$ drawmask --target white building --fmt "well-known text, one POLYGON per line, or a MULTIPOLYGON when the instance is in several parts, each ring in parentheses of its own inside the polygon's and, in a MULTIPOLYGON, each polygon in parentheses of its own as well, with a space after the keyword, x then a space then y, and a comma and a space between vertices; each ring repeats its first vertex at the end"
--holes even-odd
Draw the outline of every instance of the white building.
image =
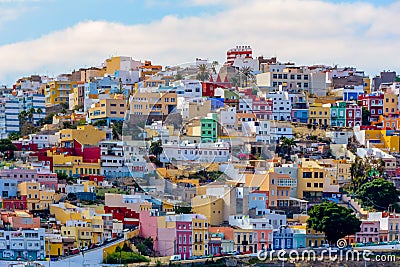
POLYGON ((0 230, 0 255, 2 259, 6 260, 27 259, 44 259, 46 255, 45 254, 45 228, 38 228, 40 229, 18 230, 11 231, 5 230, 0 230))
POLYGON ((39 120, 46 116, 45 95, 24 93, 20 90, 16 96, 11 95, 6 101, 5 108, 5 121, 6 133, 16 132, 20 131, 20 124, 18 116, 24 109, 27 113, 32 107, 35 111, 33 115, 33 122, 36 126, 39 120))
POLYGON ((293 138, 293 129, 290 123, 276 122, 274 122, 271 126, 271 141, 276 141, 282 138, 283 137, 289 138, 293 138))
POLYGON ((353 137, 353 132, 334 131, 333 131, 328 131, 330 132, 326 132, 326 137, 330 138, 334 144, 346 144, 347 146, 349 138, 353 137))
POLYGON ((191 144, 186 141, 179 143, 176 141, 163 144, 163 152, 160 157, 160 161, 167 163, 175 160, 178 161, 210 162, 227 162, 230 157, 230 148, 229 143, 224 142, 208 143, 197 143, 191 144))
POLYGON ((252 111, 253 103, 253 99, 245 97, 240 97, 239 100, 239 111, 246 113, 251 113, 252 111))
POLYGON ((275 65, 270 65, 263 73, 256 75, 256 79, 257 85, 262 89, 268 92, 273 91, 279 88, 279 86, 283 86, 287 90, 303 90, 319 96, 325 96, 327 88, 326 83, 326 74, 321 70, 311 70, 307 67, 297 67, 286 65, 277 64, 275 65))
POLYGON ((123 146, 123 141, 103 141, 99 143, 101 157, 101 175, 103 175, 107 178, 119 178, 126 177, 130 176, 129 169, 125 164, 123 146))
POLYGON ((221 108, 219 109, 218 114, 218 120, 219 122, 224 128, 229 129, 235 129, 236 127, 236 109, 235 107, 231 107, 225 106, 227 107, 221 108))
POLYGON ((181 80, 176 82, 172 84, 175 89, 176 87, 176 92, 178 97, 183 97, 186 99, 190 99, 202 97, 202 86, 199 80, 181 80))
POLYGON ((267 94, 267 98, 269 98, 273 100, 273 102, 272 119, 278 121, 291 121, 292 107, 292 103, 289 96, 288 92, 286 92, 282 91, 282 87, 280 87, 279 91, 267 94))
POLYGON ((258 59, 246 58, 238 57, 236 58, 235 58, 232 66, 240 70, 240 69, 249 67, 252 71, 259 71, 259 63, 258 59))

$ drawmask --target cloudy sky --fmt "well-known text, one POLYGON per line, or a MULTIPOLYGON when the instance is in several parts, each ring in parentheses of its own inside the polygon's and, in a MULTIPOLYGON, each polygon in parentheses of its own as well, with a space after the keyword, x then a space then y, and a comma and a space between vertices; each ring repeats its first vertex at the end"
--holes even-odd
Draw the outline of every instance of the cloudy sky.
POLYGON ((0 84, 11 85, 19 77, 34 74, 46 74, 52 76, 83 67, 98 66, 107 58, 113 55, 125 55, 140 60, 151 59, 155 64, 172 65, 192 61, 196 58, 206 58, 224 63, 226 50, 237 45, 251 45, 255 56, 262 55, 266 57, 277 56, 280 61, 293 61, 299 65, 314 64, 323 64, 345 66, 354 66, 373 76, 383 70, 399 70, 400 58, 400 1, 380 0, 370 1, 272 0, 116 0, 0 0, 0 84))

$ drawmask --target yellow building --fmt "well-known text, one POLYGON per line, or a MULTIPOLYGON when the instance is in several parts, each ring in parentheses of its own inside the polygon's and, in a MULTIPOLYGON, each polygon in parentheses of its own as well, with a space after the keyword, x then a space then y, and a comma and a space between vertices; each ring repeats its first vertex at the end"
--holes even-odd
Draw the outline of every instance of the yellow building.
POLYGON ((291 187, 296 185, 295 179, 286 174, 279 174, 275 172, 270 172, 265 174, 245 174, 245 180, 246 186, 250 187, 253 190, 267 191, 269 195, 268 196, 269 206, 277 207, 282 206, 287 206, 300 205, 295 201, 291 200, 290 193, 291 187))
POLYGON ((76 82, 66 81, 51 81, 45 85, 44 91, 45 97, 45 102, 46 106, 50 106, 63 103, 68 103, 69 101, 69 94, 73 93, 73 89, 77 87, 77 83, 76 82))
POLYGON ((363 80, 363 89, 365 94, 370 94, 371 92, 370 79, 367 75, 367 77, 364 77, 363 80))
POLYGON ((208 222, 206 218, 200 215, 195 215, 192 219, 192 255, 195 256, 201 256, 206 255, 205 251, 207 250, 206 245, 208 242, 208 222))
POLYGON ((324 232, 315 231, 314 229, 308 227, 307 225, 307 221, 309 217, 308 215, 302 214, 296 214, 295 216, 294 214, 293 222, 296 222, 300 225, 295 225, 290 227, 296 229, 305 229, 306 231, 306 245, 309 247, 318 247, 326 243, 327 243, 324 232))
POLYGON ((115 75, 115 72, 119 70, 125 70, 127 71, 136 69, 144 64, 139 61, 134 60, 130 57, 122 56, 116 56, 105 60, 105 73, 112 75, 115 75))
POLYGON ((400 151, 400 136, 394 135, 387 135, 387 131, 385 130, 365 130, 364 133, 366 142, 370 141, 370 143, 373 147, 381 149, 386 152, 399 153, 400 151))
POLYGON ((54 238, 47 236, 46 235, 45 245, 46 255, 49 255, 49 251, 52 257, 64 256, 62 240, 62 238, 54 238), (50 245, 49 243, 50 241, 50 245))
POLYGON ((70 156, 62 154, 57 155, 53 155, 53 171, 57 173, 62 173, 66 174, 70 176, 78 176, 84 174, 90 175, 91 174, 96 175, 100 175, 101 163, 100 159, 96 162, 83 162, 83 156, 70 156))
POLYGON ((166 93, 152 92, 141 92, 134 94, 130 104, 130 113, 137 115, 167 115, 173 111, 174 111, 177 105, 177 94, 170 92, 166 93))
POLYGON ((50 206, 50 214, 54 215, 56 220, 62 222, 60 223, 65 225, 68 220, 82 220, 82 214, 78 207, 75 206, 71 204, 62 202, 64 203, 54 204, 50 206))
POLYGON ((54 190, 42 190, 40 184, 37 182, 22 182, 18 184, 18 191, 21 196, 27 196, 27 205, 28 209, 33 210, 42 210, 47 209, 51 206, 50 205, 54 203, 55 199, 55 195, 56 195, 54 190))
POLYGON ((64 129, 60 131, 60 143, 62 147, 70 148, 74 147, 74 140, 78 142, 82 145, 88 145, 97 146, 99 142, 106 138, 106 132, 102 131, 95 127, 91 125, 83 125, 76 128, 78 129, 64 129))
POLYGON ((312 103, 314 104, 310 104, 308 115, 308 121, 310 124, 327 125, 329 126, 331 122, 330 119, 330 104, 316 103, 312 103))
POLYGON ((90 120, 93 123, 99 120, 106 120, 108 125, 109 125, 111 121, 115 121, 116 120, 120 121, 124 119, 127 108, 126 100, 122 94, 113 95, 113 97, 108 99, 100 99, 99 102, 92 105, 88 112, 90 120))
POLYGON ((325 179, 327 177, 326 173, 326 169, 313 160, 303 158, 298 170, 298 181, 297 185, 298 193, 298 199, 305 199, 311 201, 321 201, 323 196, 325 179))
POLYGON ((336 179, 338 184, 346 184, 351 182, 351 166, 352 164, 346 160, 336 160, 337 168, 337 179, 336 179))
POLYGON ((383 112, 384 116, 388 116, 398 114, 398 95, 390 92, 386 92, 384 95, 384 99, 383 103, 384 107, 383 108, 383 112))
POLYGON ((242 252, 253 251, 253 245, 255 240, 253 238, 253 230, 251 229, 245 229, 238 228, 234 229, 234 249, 237 251, 242 252))
POLYGON ((61 233, 62 237, 67 237, 76 239, 75 240, 75 246, 79 248, 88 247, 92 244, 93 233, 92 228, 93 227, 88 226, 88 223, 81 221, 72 221, 70 222, 74 224, 70 226, 62 226, 61 229, 61 233))
POLYGON ((210 225, 219 225, 223 223, 223 199, 216 196, 198 195, 191 199, 191 205, 193 213, 205 215, 208 221, 209 221, 210 225))

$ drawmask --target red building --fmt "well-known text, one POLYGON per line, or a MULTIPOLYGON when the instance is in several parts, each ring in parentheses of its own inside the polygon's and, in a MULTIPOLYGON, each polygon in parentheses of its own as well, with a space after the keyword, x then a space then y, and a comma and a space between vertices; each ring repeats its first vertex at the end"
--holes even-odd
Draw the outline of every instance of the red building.
POLYGON ((346 126, 348 127, 361 126, 362 124, 362 107, 355 104, 347 103, 346 110, 346 126))
POLYGON ((379 120, 379 116, 384 114, 383 113, 383 103, 384 95, 382 94, 377 93, 373 94, 365 95, 360 95, 358 98, 359 105, 360 105, 370 111, 370 122, 377 121, 379 120))
POLYGON ((2 200, 2 208, 8 210, 27 210, 27 196, 20 196, 22 197, 4 198, 2 200))
POLYGON ((236 58, 248 58, 252 59, 252 50, 250 46, 236 46, 236 48, 229 49, 227 52, 227 58, 226 65, 228 65, 232 66, 236 58))
POLYGON ((123 222, 124 227, 127 226, 138 226, 139 224, 139 213, 130 209, 126 207, 112 207, 104 206, 105 213, 111 213, 113 218, 123 222))

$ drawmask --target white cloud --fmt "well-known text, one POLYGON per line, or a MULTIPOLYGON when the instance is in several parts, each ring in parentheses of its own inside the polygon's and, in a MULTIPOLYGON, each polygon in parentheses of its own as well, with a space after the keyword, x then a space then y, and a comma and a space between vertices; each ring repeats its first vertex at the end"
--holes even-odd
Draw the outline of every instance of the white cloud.
POLYGON ((111 55, 127 55, 137 59, 150 59, 157 64, 170 65, 193 60, 197 57, 213 59, 224 62, 226 50, 237 45, 251 45, 255 55, 276 56, 282 61, 290 60, 300 64, 324 63, 355 66, 372 74, 384 69, 395 69, 399 64, 398 47, 400 40, 400 31, 397 26, 400 22, 400 2, 384 7, 377 7, 364 3, 346 3, 334 4, 321 1, 287 0, 250 0, 230 7, 224 11, 213 15, 180 18, 173 16, 168 16, 159 21, 138 25, 125 25, 103 21, 90 21, 82 22, 67 29, 51 33, 35 40, 0 46, 0 54, 3 62, 8 64, 0 64, 0 81, 13 81, 22 75, 47 72, 56 74, 84 66, 98 65, 111 55))

